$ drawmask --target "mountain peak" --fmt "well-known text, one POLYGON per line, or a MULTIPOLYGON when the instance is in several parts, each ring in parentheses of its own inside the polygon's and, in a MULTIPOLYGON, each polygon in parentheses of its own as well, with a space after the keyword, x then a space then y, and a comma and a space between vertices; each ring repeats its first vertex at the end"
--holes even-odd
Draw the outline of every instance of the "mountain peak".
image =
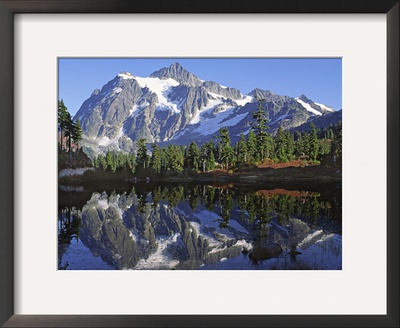
POLYGON ((128 72, 124 71, 119 74, 118 75, 119 78, 126 79, 134 79, 135 77, 135 76, 128 72))
POLYGON ((255 89, 248 94, 252 96, 256 99, 262 99, 269 100, 275 96, 276 96, 274 93, 268 90, 264 90, 257 88, 255 89))
POLYGON ((310 103, 312 101, 303 94, 299 97, 297 98, 299 99, 306 103, 310 103))
POLYGON ((183 68, 181 64, 177 62, 174 63, 170 65, 170 69, 184 70, 183 69, 183 68))
POLYGON ((270 94, 274 94, 274 93, 268 90, 263 90, 259 88, 256 88, 249 93, 254 94, 261 93, 270 94))
POLYGON ((182 67, 182 65, 176 62, 167 67, 165 67, 159 70, 152 73, 149 77, 157 77, 161 79, 166 79, 171 78, 177 81, 182 84, 192 86, 199 86, 203 83, 199 78, 182 67))

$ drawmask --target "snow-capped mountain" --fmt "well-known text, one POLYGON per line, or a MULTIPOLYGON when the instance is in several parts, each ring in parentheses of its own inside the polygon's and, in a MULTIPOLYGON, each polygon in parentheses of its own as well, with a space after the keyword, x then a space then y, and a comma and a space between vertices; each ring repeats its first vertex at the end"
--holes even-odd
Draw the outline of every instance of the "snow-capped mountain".
POLYGON ((298 102, 305 108, 310 112, 315 114, 319 116, 328 112, 334 112, 334 109, 330 107, 323 104, 316 103, 309 99, 308 99, 304 94, 299 97, 294 99, 298 102))
MULTIPOLYGON (((338 122, 342 121, 342 110, 338 110, 338 111, 331 112, 324 115, 319 116, 313 120, 313 122, 317 129, 322 129, 325 127, 333 126, 337 124, 338 122)), ((292 129, 290 130, 294 131, 303 132, 310 131, 310 125, 307 123, 303 123, 303 124, 299 126, 292 129)))
POLYGON ((127 72, 122 72, 100 89, 96 89, 82 105, 75 117, 80 119, 84 133, 82 144, 85 150, 91 155, 111 149, 130 151, 135 149, 135 141, 144 137, 148 142, 188 144, 192 141, 200 143, 207 141, 222 127, 228 127, 233 140, 241 133, 248 134, 253 120, 252 114, 257 107, 257 99, 266 99, 264 104, 269 119, 270 133, 274 133, 280 126, 287 129, 296 127, 315 118, 334 111, 331 107, 314 102, 303 95, 298 98, 277 95, 269 91, 257 89, 248 94, 243 94, 237 89, 224 86, 212 81, 204 81, 186 70, 179 63, 174 63, 170 67, 161 69, 153 73, 148 77, 139 77, 127 72))

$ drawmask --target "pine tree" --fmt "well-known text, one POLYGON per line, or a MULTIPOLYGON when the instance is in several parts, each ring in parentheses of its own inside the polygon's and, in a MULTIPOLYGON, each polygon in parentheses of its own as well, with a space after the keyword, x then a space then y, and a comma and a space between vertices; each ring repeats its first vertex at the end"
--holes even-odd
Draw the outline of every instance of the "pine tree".
POLYGON ((328 130, 328 136, 327 138, 331 140, 332 142, 334 138, 334 134, 332 125, 331 124, 328 130))
POLYGON ((218 142, 219 140, 220 150, 220 159, 221 163, 225 166, 226 169, 229 169, 229 166, 232 161, 233 163, 233 157, 234 153, 232 148, 230 144, 232 142, 231 141, 228 128, 224 127, 219 129, 219 136, 217 136, 218 142))
POLYGON ((63 150, 63 142, 67 125, 68 112, 63 100, 62 99, 58 101, 58 124, 60 128, 61 139, 60 142, 60 150, 63 150))
POLYGON ((161 155, 161 151, 159 147, 156 143, 153 143, 152 146, 152 154, 150 166, 156 173, 161 173, 162 161, 161 155))
POLYGON ((149 163, 149 156, 147 151, 146 140, 147 139, 142 138, 137 141, 137 154, 136 161, 137 167, 146 168, 148 167, 149 163))
POLYGON ((180 171, 182 171, 184 169, 185 153, 185 146, 181 145, 182 146, 177 146, 177 154, 179 162, 181 167, 180 171))
POLYGON ((258 150, 260 154, 260 160, 262 161, 270 156, 271 148, 271 140, 270 136, 267 131, 269 127, 267 126, 268 120, 266 116, 266 112, 261 103, 266 99, 258 99, 258 105, 257 110, 253 113, 253 117, 255 120, 252 125, 252 129, 253 129, 256 135, 257 144, 258 150))
POLYGON ((215 156, 214 154, 215 150, 215 146, 212 140, 208 141, 210 142, 204 143, 201 147, 200 151, 201 155, 202 167, 203 172, 206 171, 210 171, 215 169, 215 156))
POLYGON ((310 156, 310 137, 308 133, 303 133, 301 139, 301 148, 302 154, 304 154, 306 156, 310 156))
POLYGON ((66 119, 64 122, 64 130, 66 135, 68 139, 68 149, 69 163, 69 167, 73 166, 72 165, 72 140, 75 128, 75 126, 71 116, 69 112, 67 112, 66 119))
POLYGON ((60 129, 61 138, 60 143, 60 150, 63 150, 64 139, 68 139, 68 148, 69 166, 72 167, 72 142, 73 140, 79 150, 79 143, 82 138, 82 127, 78 118, 75 124, 66 106, 65 105, 63 100, 58 100, 58 122, 60 129))
POLYGON ((115 172, 114 167, 115 165, 114 164, 113 155, 111 151, 109 150, 107 150, 106 157, 107 169, 112 171, 115 172))
POLYGON ((136 158, 134 153, 131 153, 127 155, 127 167, 132 171, 130 172, 135 173, 136 165, 136 158))
POLYGON ((125 170, 126 168, 126 156, 123 152, 120 152, 116 153, 116 168, 119 170, 125 170))
POLYGON ((342 162, 342 122, 338 122, 334 129, 334 135, 331 149, 333 161, 337 163, 340 166, 342 162))
POLYGON ((253 129, 250 129, 248 136, 247 145, 248 154, 249 158, 248 161, 253 163, 260 160, 259 154, 257 151, 257 142, 256 137, 254 133, 253 129))
POLYGON ((77 118, 75 123, 74 126, 73 131, 72 138, 77 147, 77 150, 79 150, 79 144, 82 139, 82 135, 83 133, 79 118, 77 118))
POLYGON ((301 156, 303 151, 302 150, 302 136, 300 132, 296 131, 295 130, 294 137, 294 154, 296 157, 300 157, 301 156))
POLYGON ((314 161, 318 158, 319 143, 317 135, 317 130, 314 123, 312 122, 311 121, 310 125, 309 142, 310 152, 310 156, 314 161))
POLYGON ((283 130, 281 126, 279 126, 277 133, 275 137, 275 156, 279 161, 283 161, 283 162, 287 160, 285 148, 285 141, 284 134, 283 130))
POLYGON ((168 145, 168 146, 165 151, 166 153, 166 169, 169 170, 174 170, 175 166, 174 151, 174 147, 172 144, 168 145))
POLYGON ((103 155, 99 155, 99 161, 101 168, 105 171, 107 168, 107 164, 106 157, 103 155))
POLYGON ((166 168, 167 170, 176 171, 182 171, 184 166, 184 161, 183 150, 179 146, 170 144, 167 148, 166 151, 166 168))
POLYGON ((209 155, 208 159, 206 163, 206 169, 207 171, 211 171, 215 169, 215 160, 214 149, 211 149, 209 155))
POLYGON ((187 167, 197 171, 200 169, 200 151, 196 143, 193 141, 190 145, 187 150, 186 163, 187 167))
POLYGON ((248 154, 247 143, 245 137, 243 133, 241 133, 240 138, 238 143, 237 152, 238 152, 237 157, 239 163, 242 164, 246 164, 248 160, 248 154))
POLYGON ((286 157, 289 161, 293 159, 294 157, 294 140, 293 135, 288 131, 290 130, 286 130, 284 136, 284 141, 286 152, 286 157))

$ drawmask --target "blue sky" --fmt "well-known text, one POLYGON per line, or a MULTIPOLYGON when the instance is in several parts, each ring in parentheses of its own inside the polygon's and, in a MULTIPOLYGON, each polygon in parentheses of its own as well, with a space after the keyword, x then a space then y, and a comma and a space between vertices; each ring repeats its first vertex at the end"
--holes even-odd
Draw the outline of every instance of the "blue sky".
POLYGON ((99 89, 122 71, 129 72, 140 77, 147 77, 155 71, 168 66, 175 62, 179 62, 183 67, 203 80, 216 82, 222 85, 236 88, 245 94, 256 88, 268 90, 280 95, 287 95, 293 97, 299 97, 302 93, 314 101, 330 106, 337 110, 342 108, 342 63, 341 58, 58 58, 58 99, 63 99, 69 111, 73 115, 77 112, 84 101, 89 98, 94 89, 99 89))

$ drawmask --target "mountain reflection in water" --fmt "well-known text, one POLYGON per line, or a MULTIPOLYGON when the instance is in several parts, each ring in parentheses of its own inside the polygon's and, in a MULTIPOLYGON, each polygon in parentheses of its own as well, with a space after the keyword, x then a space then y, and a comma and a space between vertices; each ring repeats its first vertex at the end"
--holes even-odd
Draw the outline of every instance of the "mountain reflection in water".
POLYGON ((341 184, 307 185, 307 191, 299 186, 253 186, 185 184, 167 184, 137 183, 118 187, 108 186, 101 189, 91 186, 59 186, 58 239, 58 268, 70 270, 148 269, 201 270, 342 270, 341 205, 341 184))

